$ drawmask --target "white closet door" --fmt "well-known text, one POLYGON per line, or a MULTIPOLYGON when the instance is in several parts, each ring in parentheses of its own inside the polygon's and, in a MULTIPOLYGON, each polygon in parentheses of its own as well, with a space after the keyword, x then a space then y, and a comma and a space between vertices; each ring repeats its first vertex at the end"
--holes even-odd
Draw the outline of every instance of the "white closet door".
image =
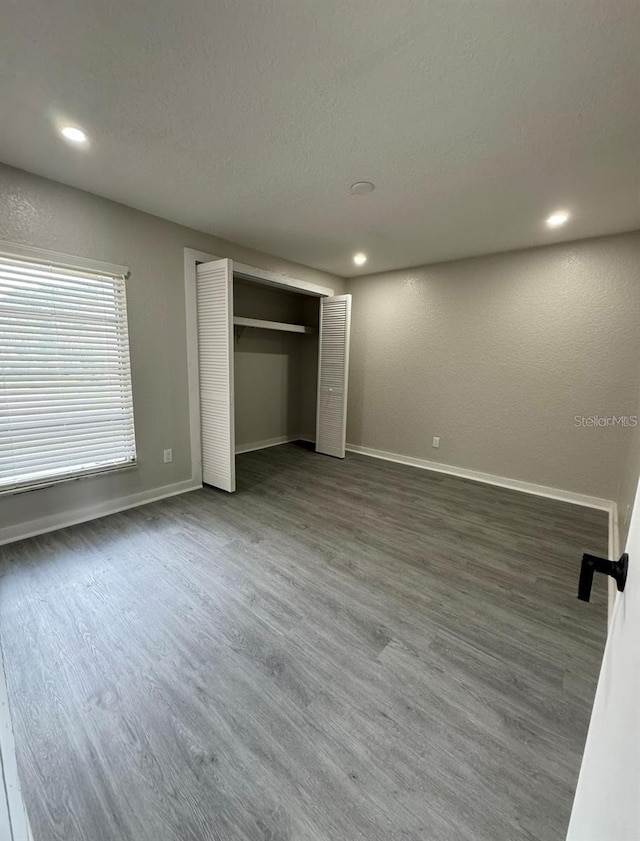
POLYGON ((316 452, 341 458, 345 457, 347 399, 351 309, 351 295, 321 298, 320 306, 319 359, 316 433, 316 452))
POLYGON ((233 318, 233 265, 231 260, 224 259, 197 265, 196 273, 201 426, 203 482, 229 492, 235 491, 234 387, 233 318))

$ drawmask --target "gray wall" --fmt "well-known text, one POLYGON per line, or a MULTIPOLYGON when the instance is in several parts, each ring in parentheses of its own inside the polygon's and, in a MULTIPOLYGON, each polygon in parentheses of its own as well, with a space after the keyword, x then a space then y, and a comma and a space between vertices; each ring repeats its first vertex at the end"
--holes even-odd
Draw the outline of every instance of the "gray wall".
POLYGON ((93 195, 0 164, 0 239, 130 266, 131 274, 127 287, 135 416, 139 463, 135 470, 58 485, 53 488, 0 498, 0 528, 59 513, 70 515, 82 508, 189 479, 191 475, 188 404, 183 249, 189 247, 275 271, 286 271, 300 278, 343 291, 343 282, 333 276, 296 265, 180 226, 93 195), (163 465, 162 450, 172 447, 175 461, 163 465))
POLYGON ((349 280, 348 291, 353 293, 353 327, 347 440, 351 443, 566 490, 613 499, 631 492, 619 488, 621 471, 634 447, 631 429, 577 428, 573 417, 637 413, 637 381, 640 356, 640 232, 376 275, 349 280), (440 450, 430 446, 433 435, 441 436, 440 450))

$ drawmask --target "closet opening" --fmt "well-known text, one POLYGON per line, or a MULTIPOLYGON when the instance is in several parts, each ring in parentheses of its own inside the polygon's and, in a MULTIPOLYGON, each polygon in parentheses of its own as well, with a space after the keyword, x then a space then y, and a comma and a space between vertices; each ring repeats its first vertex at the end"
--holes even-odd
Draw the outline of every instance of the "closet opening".
MULTIPOLYGON (((319 317, 320 297, 268 286, 234 275, 233 295, 235 420, 235 453, 239 454, 293 441, 302 441, 315 444, 317 392, 319 317)), ((242 485, 241 461, 236 467, 237 482, 242 485)))
POLYGON ((333 296, 333 290, 236 263, 226 258, 200 262, 200 253, 185 249, 185 274, 188 301, 187 314, 188 325, 193 324, 198 356, 190 356, 189 381, 198 380, 197 413, 191 414, 195 426, 193 443, 194 471, 201 471, 202 483, 231 493, 236 490, 236 454, 262 449, 293 441, 304 441, 318 453, 344 459, 345 453, 351 302, 351 295, 333 296))

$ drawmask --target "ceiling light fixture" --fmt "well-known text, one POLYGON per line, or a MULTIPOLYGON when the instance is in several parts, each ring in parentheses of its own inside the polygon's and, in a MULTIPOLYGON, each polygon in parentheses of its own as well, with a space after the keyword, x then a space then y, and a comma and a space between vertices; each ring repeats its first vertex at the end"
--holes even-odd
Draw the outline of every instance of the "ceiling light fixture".
POLYGON ((371 182, 367 181, 359 181, 352 184, 350 188, 351 194, 356 195, 362 195, 367 194, 371 192, 375 189, 375 185, 371 182))
POLYGON ((367 256, 361 252, 357 252, 353 258, 353 262, 358 266, 362 266, 367 260, 367 256))
POLYGON ((87 142, 87 135, 79 128, 70 126, 66 126, 61 129, 61 133, 64 138, 74 143, 79 144, 87 142))
POLYGON ((546 223, 547 227, 552 228, 557 228, 561 226, 566 223, 569 218, 570 214, 565 211, 561 210, 553 213, 546 219, 546 223))

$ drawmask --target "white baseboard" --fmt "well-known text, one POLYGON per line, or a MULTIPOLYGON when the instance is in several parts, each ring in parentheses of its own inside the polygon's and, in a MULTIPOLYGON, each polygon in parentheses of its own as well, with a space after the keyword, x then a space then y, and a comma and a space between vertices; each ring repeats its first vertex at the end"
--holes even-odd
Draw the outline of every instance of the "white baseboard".
POLYGON ((580 494, 565 490, 526 482, 436 462, 351 444, 346 444, 347 451, 361 454, 384 460, 412 466, 436 472, 443 473, 484 483, 583 506, 607 511, 611 513, 615 508, 615 502, 604 498, 580 494))
POLYGON ((197 489, 202 487, 202 483, 190 479, 184 481, 137 493, 104 501, 94 505, 28 521, 20 524, 0 528, 0 545, 5 544, 91 520, 197 489))
POLYGON ((308 442, 312 440, 308 436, 302 435, 296 435, 288 436, 286 435, 242 445, 237 445, 235 451, 237 455, 271 447, 300 440, 308 442))

